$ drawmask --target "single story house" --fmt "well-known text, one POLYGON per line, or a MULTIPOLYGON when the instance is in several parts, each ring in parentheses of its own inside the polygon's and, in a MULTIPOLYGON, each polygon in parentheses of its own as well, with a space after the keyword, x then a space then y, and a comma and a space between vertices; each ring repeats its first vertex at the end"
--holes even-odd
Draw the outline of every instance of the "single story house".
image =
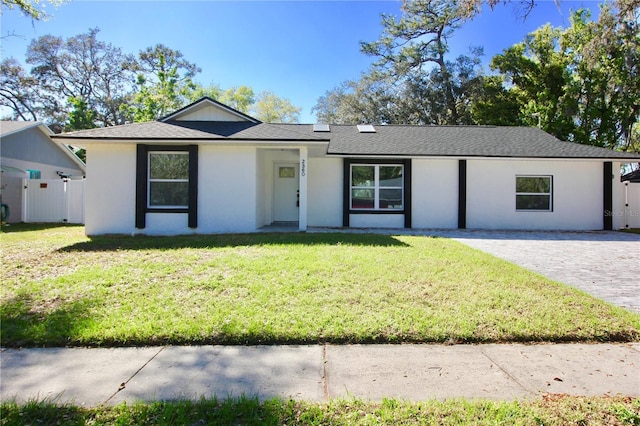
POLYGON ((60 141, 55 141, 51 139, 53 132, 42 123, 33 121, 0 121, 0 159, 2 182, 1 187, 2 203, 8 205, 10 210, 8 222, 17 222, 24 221, 25 217, 26 203, 24 179, 33 180, 59 179, 64 178, 82 180, 86 172, 85 164, 70 148, 60 141))
POLYGON ((268 124, 206 97, 157 121, 74 132, 53 136, 57 141, 85 147, 89 165, 86 181, 86 234, 126 233, 163 234, 251 232, 272 224, 290 224, 306 231, 307 227, 524 229, 538 230, 598 230, 619 228, 615 207, 622 204, 623 193, 618 172, 622 163, 640 162, 640 155, 561 141, 537 128, 480 126, 328 125, 324 124, 268 124))

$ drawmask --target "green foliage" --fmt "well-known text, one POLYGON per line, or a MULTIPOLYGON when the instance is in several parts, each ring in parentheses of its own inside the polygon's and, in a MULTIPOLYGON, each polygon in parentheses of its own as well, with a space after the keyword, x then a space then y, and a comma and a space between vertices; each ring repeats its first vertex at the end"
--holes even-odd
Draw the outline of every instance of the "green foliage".
POLYGON ((98 39, 99 29, 95 28, 85 33, 65 39, 47 34, 32 41, 27 49, 27 63, 33 66, 28 74, 19 62, 12 58, 5 58, 0 65, 0 104, 10 109, 14 119, 42 121, 48 124, 64 124, 64 129, 70 131, 135 122, 156 120, 205 96, 215 99, 245 113, 255 111, 263 121, 298 122, 300 109, 287 100, 267 92, 256 98, 252 88, 245 85, 223 89, 213 83, 206 88, 192 80, 201 71, 198 66, 186 60, 181 52, 160 44, 141 50, 137 56, 125 54, 120 49, 98 39))
POLYGON ((470 112, 473 122, 482 125, 518 126, 523 125, 520 115, 520 106, 517 95, 512 90, 508 90, 505 86, 505 82, 503 76, 486 76, 481 81, 481 87, 478 95, 473 101, 470 107, 470 112))
POLYGON ((13 9, 17 7, 24 15, 34 20, 39 20, 46 21, 52 17, 47 13, 46 8, 47 4, 49 4, 56 7, 68 0, 49 0, 45 1, 41 0, 1 0, 0 6, 3 8, 13 9))
POLYGON ((586 144, 629 150, 635 146, 634 128, 640 119, 640 36, 637 13, 630 19, 617 20, 609 7, 603 6, 598 21, 591 21, 588 13, 583 10, 575 11, 571 18, 571 25, 568 29, 554 28, 547 25, 528 35, 524 41, 513 46, 493 58, 491 65, 509 85, 500 88, 495 80, 485 80, 484 92, 472 108, 474 119, 480 123, 495 124, 520 123, 532 126, 539 125, 543 129, 561 139, 586 144), (510 118, 504 123, 505 111, 510 118), (517 106, 517 118, 513 114, 517 106))
POLYGON ((189 98, 188 93, 196 88, 191 78, 201 70, 196 65, 184 60, 182 53, 171 49, 163 45, 159 44, 139 53, 138 60, 130 64, 131 69, 139 71, 136 82, 136 91, 130 104, 121 106, 121 111, 132 121, 139 122, 156 120, 178 109, 187 103, 189 98))
POLYGON ((271 123, 295 123, 299 122, 299 117, 301 108, 294 106, 288 99, 279 97, 272 92, 268 91, 264 91, 259 94, 256 102, 252 107, 253 113, 256 118, 264 122, 271 123))
POLYGON ((97 127, 95 123, 96 112, 88 107, 87 103, 82 98, 76 97, 70 97, 69 102, 73 108, 69 113, 68 123, 65 127, 65 130, 70 131, 88 129, 97 127))
POLYGON ((207 97, 215 100, 219 99, 223 91, 218 84, 211 83, 210 85, 206 87, 199 83, 195 82, 194 81, 192 90, 187 93, 187 97, 189 102, 194 102, 202 98, 207 97))
MULTIPOLYGON (((251 87, 243 85, 238 87, 234 86, 224 91, 221 95, 219 101, 243 113, 249 113, 251 106, 255 104, 256 100, 254 92, 251 87)), ((272 122, 268 120, 264 120, 262 121, 272 122)))

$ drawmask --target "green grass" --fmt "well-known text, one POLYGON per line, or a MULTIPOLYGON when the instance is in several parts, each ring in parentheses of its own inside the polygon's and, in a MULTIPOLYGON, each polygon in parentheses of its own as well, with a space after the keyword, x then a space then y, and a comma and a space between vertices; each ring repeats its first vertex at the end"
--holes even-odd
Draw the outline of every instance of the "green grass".
POLYGON ((385 400, 381 403, 370 403, 357 400, 338 400, 325 404, 274 399, 262 402, 249 398, 230 399, 226 400, 204 399, 197 401, 181 401, 126 404, 88 408, 48 401, 32 401, 24 404, 4 403, 0 405, 0 425, 32 425, 47 424, 70 425, 199 425, 209 424, 224 425, 399 425, 577 425, 640 425, 640 399, 624 398, 549 396, 539 401, 525 401, 503 402, 453 400, 443 401, 429 401, 413 403, 394 400, 385 400))
POLYGON ((640 228, 629 228, 625 229, 621 229, 620 231, 628 233, 640 234, 640 228))
POLYGON ((637 341, 640 337, 640 316, 458 243, 444 238, 358 234, 255 234, 169 237, 85 236, 83 226, 38 226, 14 225, 4 228, 1 237, 3 282, 0 298, 1 340, 4 347, 85 345, 94 346, 184 344, 251 344, 419 342, 502 342, 637 341))

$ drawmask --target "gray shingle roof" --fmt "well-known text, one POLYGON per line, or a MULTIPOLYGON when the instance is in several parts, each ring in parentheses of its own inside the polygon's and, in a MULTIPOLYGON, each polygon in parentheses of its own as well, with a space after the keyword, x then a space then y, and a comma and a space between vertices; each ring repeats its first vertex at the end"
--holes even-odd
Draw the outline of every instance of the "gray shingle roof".
POLYGON ((5 136, 28 128, 35 127, 41 124, 40 122, 32 121, 14 121, 2 120, 0 123, 0 136, 5 136))
POLYGON ((586 158, 632 161, 640 161, 640 153, 624 153, 602 148, 561 141, 538 128, 487 126, 423 126, 375 125, 376 133, 359 133, 355 125, 330 125, 330 132, 313 132, 312 124, 276 124, 241 122, 173 121, 139 123, 81 131, 53 136, 57 139, 129 140, 133 141, 156 140, 177 140, 210 142, 223 141, 254 141, 275 142, 280 141, 329 142, 328 154, 350 156, 420 156, 445 157, 555 158, 586 158))
POLYGON ((401 126, 395 125, 375 126, 376 133, 359 133, 355 126, 333 125, 331 129, 332 135, 328 153, 346 155, 389 155, 414 156, 487 157, 548 158, 594 158, 617 159, 640 159, 640 154, 624 153, 597 147, 562 141, 537 128, 496 126, 401 126))
POLYGON ((255 123, 245 121, 231 122, 183 121, 169 121, 165 122, 155 121, 151 122, 137 123, 79 131, 54 136, 61 139, 90 139, 113 140, 237 140, 264 141, 293 141, 308 140, 317 141, 326 140, 315 135, 311 132, 299 132, 296 127, 286 127, 275 124, 255 123))

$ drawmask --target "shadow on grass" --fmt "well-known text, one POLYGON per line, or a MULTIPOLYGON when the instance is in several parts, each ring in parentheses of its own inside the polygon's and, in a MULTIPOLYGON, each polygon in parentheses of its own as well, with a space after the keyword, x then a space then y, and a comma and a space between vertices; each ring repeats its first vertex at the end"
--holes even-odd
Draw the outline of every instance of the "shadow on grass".
POLYGON ((14 402, 2 403, 3 424, 79 424, 144 424, 165 425, 188 424, 198 425, 203 424, 217 424, 270 425, 293 424, 307 421, 311 424, 317 424, 325 416, 320 408, 312 409, 308 406, 294 401, 275 398, 262 401, 252 396, 242 396, 235 398, 229 397, 225 399, 209 398, 192 401, 182 400, 124 403, 117 406, 81 407, 74 404, 52 400, 31 400, 21 404, 14 402))
POLYGON ((59 249, 60 252, 73 252, 98 251, 169 249, 198 248, 202 249, 247 246, 289 245, 371 246, 388 247, 393 246, 408 247, 407 244, 390 235, 335 233, 258 233, 254 234, 227 234, 205 235, 155 236, 133 236, 117 235, 97 236, 91 237, 90 241, 78 243, 59 249))
POLYGON ((85 225, 79 224, 55 223, 12 223, 10 224, 4 224, 0 227, 1 233, 13 233, 26 232, 46 230, 48 229, 63 228, 82 227, 85 225))
POLYGON ((62 346, 82 344, 81 336, 83 330, 90 326, 93 321, 89 312, 96 302, 89 299, 70 300, 56 299, 47 301, 37 300, 27 294, 20 294, 4 300, 0 308, 0 319, 2 326, 0 332, 2 345, 6 347, 35 346, 62 346))

